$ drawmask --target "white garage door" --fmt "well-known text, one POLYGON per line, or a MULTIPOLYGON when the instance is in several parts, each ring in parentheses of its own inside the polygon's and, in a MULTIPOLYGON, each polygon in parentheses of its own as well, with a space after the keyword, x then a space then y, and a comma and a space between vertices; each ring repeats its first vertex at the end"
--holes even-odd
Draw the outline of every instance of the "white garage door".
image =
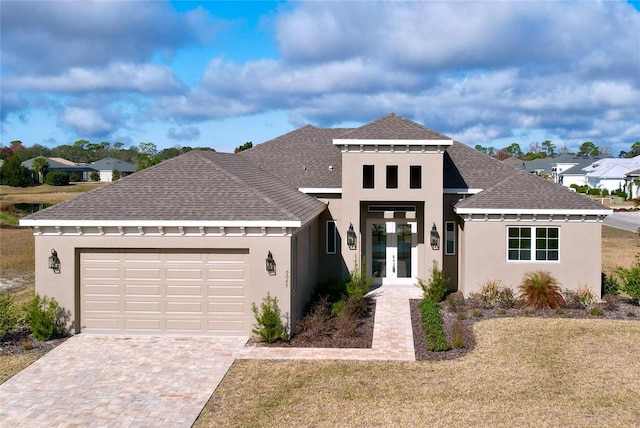
POLYGON ((81 253, 80 291, 81 297, 81 332, 108 333, 222 335, 243 335, 247 333, 248 311, 245 294, 248 265, 248 250, 144 251, 85 251, 81 253))

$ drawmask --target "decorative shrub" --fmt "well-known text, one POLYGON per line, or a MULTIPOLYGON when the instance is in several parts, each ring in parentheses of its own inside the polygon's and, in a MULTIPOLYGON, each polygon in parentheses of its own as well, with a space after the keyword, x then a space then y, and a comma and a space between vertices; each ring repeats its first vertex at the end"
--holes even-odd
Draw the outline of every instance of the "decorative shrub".
POLYGON ((420 302, 419 306, 422 318, 422 324, 426 337, 426 348, 431 351, 446 351, 451 349, 451 345, 447 342, 443 327, 443 320, 440 311, 440 302, 425 298, 420 302))
POLYGON ((459 320, 455 320, 452 326, 452 344, 453 348, 460 349, 465 347, 464 338, 464 328, 463 323, 459 320))
POLYGON ((100 176, 99 172, 94 170, 90 174, 90 180, 93 181, 98 181, 100 180, 100 176))
POLYGON ((445 302, 450 310, 454 312, 458 312, 462 310, 465 305, 465 299, 463 293, 459 291, 450 294, 446 297, 445 302))
POLYGON ((496 302, 500 308, 505 309, 509 309, 515 306, 517 301, 514 291, 510 287, 504 286, 499 290, 496 302))
POLYGON ((617 267, 614 272, 621 278, 622 284, 620 290, 628 295, 632 299, 640 303, 640 252, 636 256, 636 264, 630 268, 617 267))
POLYGON ((618 294, 619 292, 620 286, 616 278, 610 275, 606 275, 603 271, 601 274, 602 290, 602 295, 611 294, 618 294))
POLYGON ((586 285, 581 285, 576 291, 577 298, 582 306, 586 308, 598 300, 596 296, 586 285))
POLYGON ((54 186, 64 186, 69 184, 69 176, 67 172, 61 171, 50 171, 45 178, 45 183, 54 186))
POLYGON ((427 284, 423 279, 418 279, 418 286, 423 290, 423 299, 439 302, 443 300, 447 291, 446 284, 449 279, 445 277, 444 273, 440 268, 439 270, 437 262, 434 259, 432 269, 430 269, 431 277, 427 284))
POLYGON ((280 310, 277 303, 277 298, 272 298, 268 292, 267 295, 263 300, 260 310, 258 308, 255 303, 252 303, 252 310, 256 319, 256 323, 252 332, 260 337, 261 340, 271 344, 277 340, 283 340, 287 338, 286 331, 282 323, 280 310))
POLYGON ((20 317, 18 315, 13 295, 9 294, 0 295, 0 337, 13 330, 17 326, 20 321, 20 317))
POLYGON ((594 196, 599 196, 601 193, 600 189, 597 188, 593 188, 588 190, 588 194, 594 196))
POLYGON ((74 172, 70 174, 69 178, 70 182, 79 182, 81 181, 81 177, 79 173, 75 172, 74 172))
POLYGON ((327 336, 332 327, 330 304, 327 297, 321 297, 313 306, 309 314, 302 318, 296 325, 296 335, 312 337, 327 336))
POLYGON ((54 298, 50 298, 36 294, 31 301, 26 304, 24 309, 26 313, 25 320, 35 338, 41 341, 46 341, 64 336, 68 333, 67 328, 67 323, 70 317, 70 313, 62 308, 54 298))
POLYGON ((535 309, 556 308, 565 306, 565 300, 562 294, 560 285, 557 281, 549 272, 543 271, 537 271, 535 272, 527 273, 519 287, 521 297, 523 306, 531 307, 535 309))
POLYGON ((603 296, 603 300, 604 308, 607 310, 615 310, 619 307, 620 299, 619 295, 615 294, 606 294, 603 296))
POLYGON ((116 181, 120 179, 121 177, 121 175, 118 169, 112 171, 112 181, 116 181))

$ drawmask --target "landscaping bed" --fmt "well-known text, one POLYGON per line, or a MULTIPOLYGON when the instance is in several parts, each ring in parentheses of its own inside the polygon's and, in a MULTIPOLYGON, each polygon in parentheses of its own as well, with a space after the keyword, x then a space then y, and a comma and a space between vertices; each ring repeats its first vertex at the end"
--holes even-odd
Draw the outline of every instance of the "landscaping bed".
POLYGON ((640 321, 640 307, 628 299, 620 298, 616 308, 603 309, 602 315, 595 315, 591 313, 592 308, 580 309, 574 309, 564 308, 560 310, 549 309, 533 311, 526 308, 518 308, 502 309, 498 307, 466 307, 462 309, 453 309, 443 302, 441 311, 443 318, 443 327, 448 341, 452 342, 452 328, 455 321, 461 319, 463 327, 463 334, 464 348, 453 348, 447 351, 428 351, 425 344, 425 334, 422 327, 422 321, 418 305, 421 300, 411 300, 410 304, 414 343, 416 360, 427 361, 450 360, 463 356, 475 348, 476 341, 473 332, 473 325, 479 321, 495 318, 523 317, 544 318, 572 318, 595 319, 610 319, 640 321))

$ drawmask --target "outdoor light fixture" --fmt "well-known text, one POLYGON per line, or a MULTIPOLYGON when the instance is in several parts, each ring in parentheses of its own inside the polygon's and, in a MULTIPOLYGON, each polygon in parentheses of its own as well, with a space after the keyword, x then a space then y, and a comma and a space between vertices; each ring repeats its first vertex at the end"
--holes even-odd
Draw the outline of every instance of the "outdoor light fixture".
POLYGON ((440 248, 440 237, 437 229, 435 223, 434 223, 431 230, 430 235, 430 242, 432 249, 437 250, 440 248))
POLYGON ((60 273, 60 260, 55 249, 51 249, 51 256, 49 256, 48 261, 48 267, 53 270, 54 273, 60 273))
POLYGON ((276 264, 272 254, 271 251, 268 251, 268 255, 266 259, 266 271, 272 276, 276 274, 276 264))
POLYGON ((349 248, 350 249, 355 250, 357 247, 357 237, 352 225, 351 222, 348 230, 347 233, 347 244, 349 248))

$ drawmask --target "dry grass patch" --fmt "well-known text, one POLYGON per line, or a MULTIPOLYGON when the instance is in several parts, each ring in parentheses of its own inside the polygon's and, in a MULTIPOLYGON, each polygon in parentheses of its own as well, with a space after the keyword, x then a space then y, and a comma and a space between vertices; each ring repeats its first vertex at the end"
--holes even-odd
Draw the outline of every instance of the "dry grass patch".
POLYGON ((608 275, 612 273, 616 266, 631 267, 635 262, 635 254, 640 253, 640 237, 635 233, 607 226, 602 226, 602 271, 608 275))
POLYGON ((481 321, 474 328, 478 343, 474 351, 456 361, 426 362, 236 361, 196 422, 195 427, 276 426, 538 426, 597 426, 611 424, 618 426, 635 426, 640 418, 640 346, 640 322, 608 320, 510 318, 481 321))
POLYGON ((34 353, 27 353, 29 354, 11 355, 0 355, 0 384, 3 383, 38 359, 42 356, 42 354, 34 353))
POLYGON ((5 226, 0 226, 0 276, 4 278, 21 277, 33 278, 35 262, 35 249, 33 231, 29 228, 24 228, 5 226))
POLYGON ((21 188, 19 187, 13 187, 4 185, 0 185, 0 195, 32 194, 55 193, 71 192, 72 193, 85 192, 104 186, 105 183, 93 183, 85 182, 87 183, 72 184, 65 186, 53 186, 46 184, 30 187, 21 188))

